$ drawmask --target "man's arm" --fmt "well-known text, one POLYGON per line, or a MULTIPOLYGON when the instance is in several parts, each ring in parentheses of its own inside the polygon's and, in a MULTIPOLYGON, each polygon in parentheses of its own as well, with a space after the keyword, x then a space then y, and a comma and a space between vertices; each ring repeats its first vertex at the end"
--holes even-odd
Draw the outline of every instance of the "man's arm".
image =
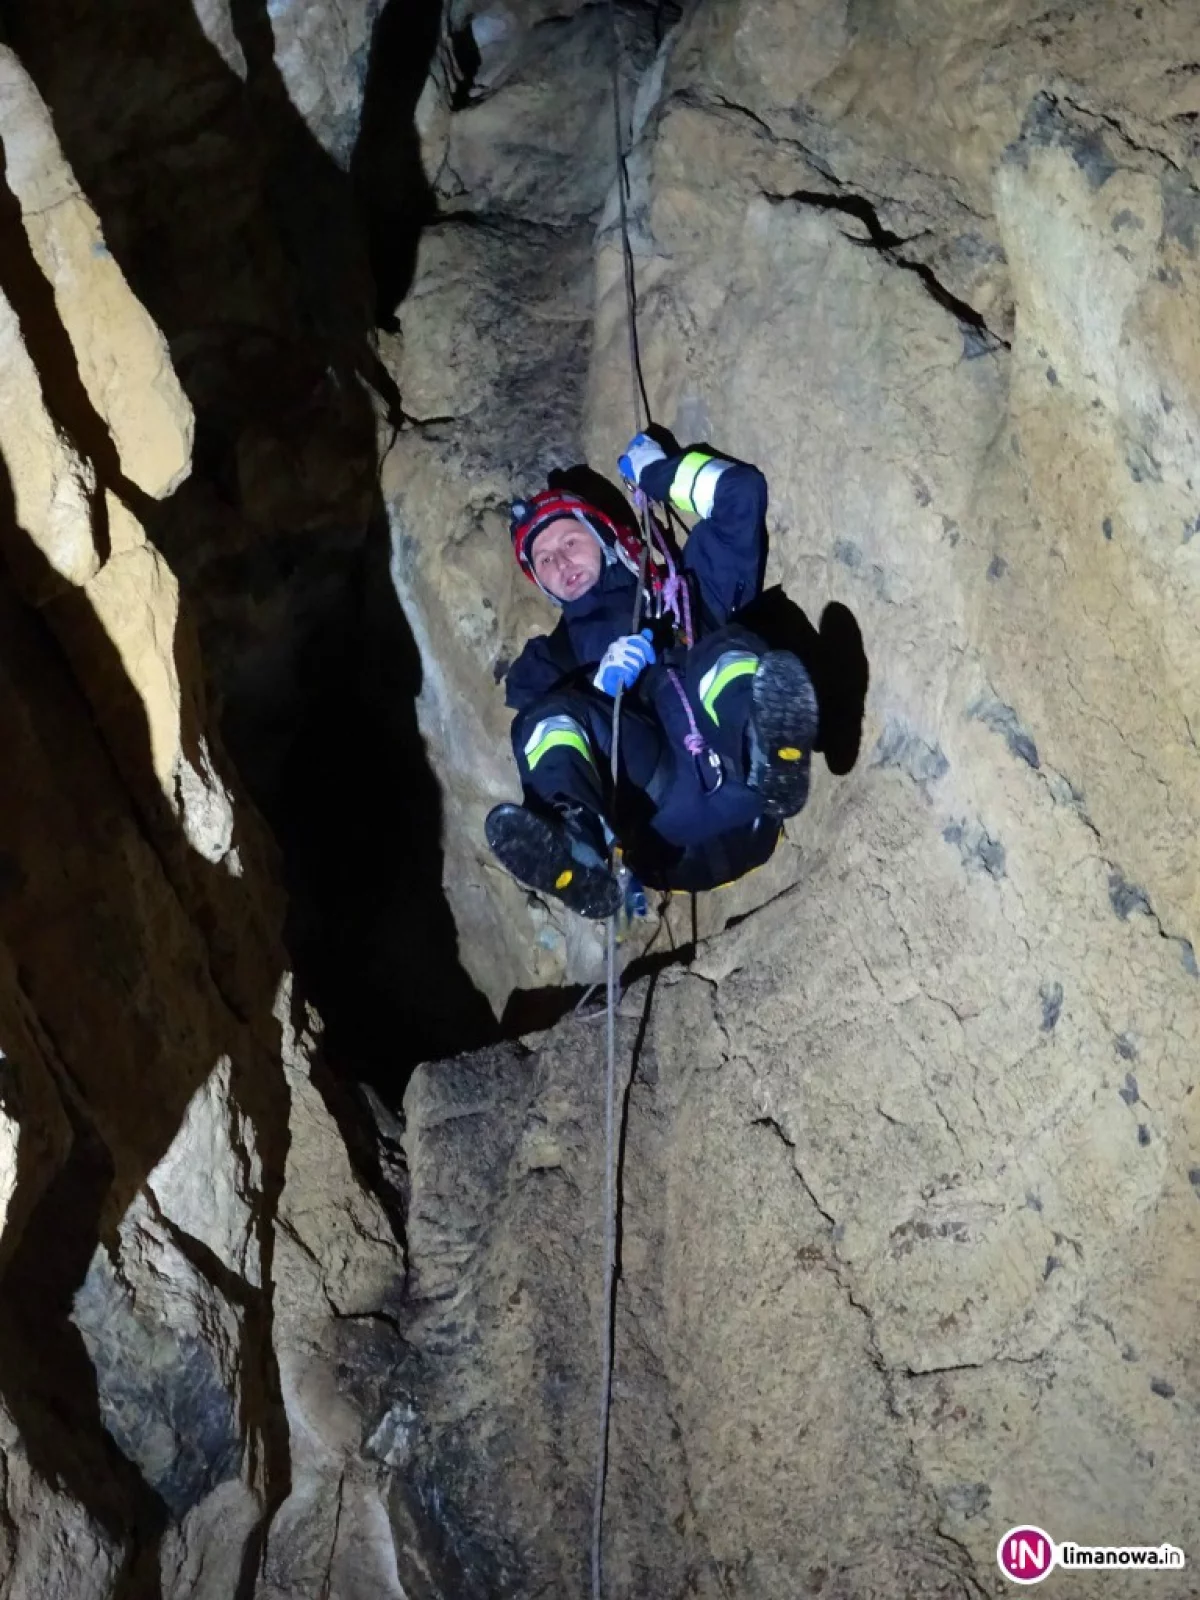
POLYGON ((697 576, 707 606, 720 623, 761 593, 767 550, 765 520, 768 498, 766 479, 756 467, 695 449, 648 463, 640 472, 639 485, 653 500, 668 501, 683 513, 701 518, 691 531, 682 556, 683 565, 697 576))
POLYGON ((569 674, 559 652, 552 643, 552 636, 540 635, 529 640, 509 670, 505 682, 505 698, 507 706, 518 711, 524 710, 555 688, 569 674))

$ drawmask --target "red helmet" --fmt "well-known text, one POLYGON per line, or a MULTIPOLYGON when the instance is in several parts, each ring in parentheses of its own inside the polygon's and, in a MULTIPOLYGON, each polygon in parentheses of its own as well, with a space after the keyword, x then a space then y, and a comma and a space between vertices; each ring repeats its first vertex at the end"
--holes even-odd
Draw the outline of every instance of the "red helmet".
MULTIPOLYGON (((541 589, 532 562, 533 544, 538 534, 554 521, 566 518, 578 519, 600 542, 606 563, 617 559, 636 576, 640 569, 641 537, 631 526, 617 522, 593 504, 574 494, 554 489, 547 489, 527 499, 514 502, 511 509, 511 531, 514 553, 523 573, 541 589)), ((657 569, 648 564, 647 583, 654 593, 658 590, 657 569)))

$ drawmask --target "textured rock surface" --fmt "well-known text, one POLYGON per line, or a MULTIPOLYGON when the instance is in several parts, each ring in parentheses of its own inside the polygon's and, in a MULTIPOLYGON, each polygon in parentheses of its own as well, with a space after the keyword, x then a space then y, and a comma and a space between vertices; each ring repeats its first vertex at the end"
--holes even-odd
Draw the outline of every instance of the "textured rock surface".
MULTIPOLYGON (((111 18, 73 0, 12 1, 0 69, 4 489, 0 552, 0 1596, 462 1600, 586 1592, 600 1343, 603 1028, 594 1016, 417 1072, 400 1121, 376 1099, 382 1142, 366 1140, 283 953, 279 859, 229 767, 218 713, 280 830, 298 945, 338 953, 330 1022, 380 1074, 478 1028, 476 991, 443 978, 458 949, 497 1012, 596 964, 596 939, 510 885, 482 853, 482 813, 513 787, 499 679, 544 609, 508 557, 505 504, 556 464, 611 462, 632 421, 600 8, 505 5, 394 24, 391 8, 133 3, 111 18), (408 711, 418 690, 421 727, 444 790, 444 818, 408 711), (373 293, 386 317, 377 360, 366 336, 373 293)), ((606 1557, 610 1594, 902 1600, 999 1594, 995 1539, 1028 1518, 1077 1541, 1175 1541, 1196 1556, 1196 1231, 1198 552, 1194 451, 1199 424, 1195 25, 1180 5, 1074 9, 742 0, 672 13, 619 12, 645 377, 659 419, 764 465, 772 482, 773 577, 818 624, 820 688, 836 725, 857 628, 872 670, 859 762, 845 775, 857 728, 837 727, 811 803, 768 868, 734 889, 663 909, 639 943, 689 948, 622 1006, 622 1207, 606 1557)), ((1134 1593, 1132 1579, 1075 1577, 1081 1600, 1134 1593)), ((1153 1581, 1172 1600, 1195 1589, 1187 1573, 1153 1581)))
POLYGON ((357 1318, 374 1327, 403 1282, 403 1255, 380 1203, 364 1193, 329 1105, 347 1112, 323 1073, 315 1032, 286 972, 277 858, 256 815, 242 800, 208 716, 196 640, 174 573, 146 533, 191 466, 194 420, 158 330, 107 249, 34 85, 9 50, 0 51, 0 129, 5 155, 0 321, 6 387, 0 417, 4 499, 0 515, 0 1009, 0 1506, 0 1593, 17 1598, 159 1595, 224 1600, 233 1595, 399 1594, 390 1540, 363 1541, 364 1528, 387 1529, 388 1467, 363 1462, 358 1445, 387 1405, 338 1395, 334 1369, 366 1380, 387 1370, 388 1339, 354 1340, 357 1318))
MULTIPOLYGON (((387 530, 378 495, 375 393, 384 413, 399 403, 371 345, 372 313, 385 285, 393 303, 409 286, 414 238, 430 207, 416 121, 437 123, 435 95, 417 108, 431 65, 443 76, 439 8, 350 0, 336 6, 231 0, 181 7, 170 0, 132 0, 111 17, 78 0, 10 0, 4 18, 8 39, 37 85, 74 176, 97 218, 110 274, 122 275, 160 333, 196 424, 190 476, 158 505, 135 507, 200 651, 194 675, 244 782, 280 844, 290 947, 308 996, 321 1006, 330 1053, 344 1070, 374 1077, 386 1093, 411 1060, 452 1050, 487 1035, 491 1014, 458 966, 455 929, 441 891, 440 804, 411 706, 422 668, 411 631, 387 581, 387 530)), ((132 609, 115 564, 107 576, 109 609, 132 609)), ((63 476, 59 501, 90 492, 63 476)))
MULTIPOLYGON (((1062 1537, 1100 1542, 1195 1541, 1194 1464, 1189 1386, 1195 1192, 1185 1167, 1196 1137, 1185 1071, 1129 1078, 1098 1005, 1068 1001, 1051 1029, 1037 962, 1004 920, 970 916, 957 861, 947 859, 919 905, 880 889, 886 860, 915 870, 937 836, 912 808, 910 780, 891 774, 875 819, 858 810, 856 835, 817 863, 822 879, 799 886, 702 952, 691 972, 630 993, 619 1058, 636 1057, 625 1142, 607 1557, 612 1593, 970 1595, 1002 1592, 993 1564, 998 1534, 1030 1516, 1062 1537), (987 1005, 971 1004, 969 975, 983 948, 1012 967, 987 1005)), ((409 1094, 411 1359, 400 1375, 420 1421, 414 1469, 443 1495, 441 1515, 467 1574, 460 1593, 582 1592, 587 1564, 600 1319, 602 1028, 596 1020, 566 1025, 534 1050, 421 1070, 409 1094)), ((1195 1030, 1189 979, 1151 928, 1132 932, 1113 917, 1110 956, 1137 961, 1147 1021, 1195 1030)), ((1072 1580, 1084 1594, 1136 1591, 1109 1574, 1072 1580)), ((1181 1600, 1192 1583, 1182 1574, 1157 1580, 1181 1600)))
MULTIPOLYGON (((767 872, 701 903, 691 968, 626 1001, 648 1012, 627 1114, 608 1557, 613 1593, 881 1596, 1000 1593, 995 1540, 1025 1518, 1078 1541, 1195 1543, 1196 1047, 1200 1032, 1196 818, 1200 613, 1195 456, 1200 404, 1192 18, 1175 5, 1063 10, 746 3, 695 8, 643 81, 631 174, 644 370, 657 417, 764 466, 772 482, 772 572, 813 620, 852 612, 871 666, 859 764, 843 782, 819 771, 810 805, 767 872)), ((580 1592, 586 1576, 600 1287, 600 1024, 579 1022, 517 1053, 423 1069, 408 1094, 417 1470, 439 1485, 473 1592, 580 1592)), ((475 722, 449 711, 520 644, 538 601, 502 575, 502 497, 581 446, 603 468, 627 437, 629 374, 612 196, 598 238, 586 392, 537 432, 530 387, 503 358, 490 391, 479 369, 506 342, 490 240, 524 212, 522 183, 501 150, 485 171, 465 158, 482 216, 456 247, 452 221, 426 240, 416 294, 403 309, 402 389, 437 401, 395 445, 387 487, 406 604, 455 650, 421 702, 437 765, 454 779, 448 859, 464 861, 457 901, 470 968, 492 993, 583 967, 483 861, 478 817, 507 780, 499 692, 475 722), (515 915, 517 956, 490 932, 515 915)), ((1133 1593, 1137 1579, 1074 1577, 1079 1594, 1133 1593)), ((523 108, 512 63, 487 94, 523 108)), ((824 655, 826 704, 838 699, 837 652, 824 655)), ((1180 1600, 1195 1587, 1185 1573, 1155 1580, 1180 1600)), ((575 291, 558 297, 562 331, 577 317, 575 291)))
POLYGON ((119 1552, 98 1526, 68 1497, 59 1493, 30 1467, 17 1429, 7 1411, 0 1411, 0 1481, 3 1487, 4 1515, 0 1522, 0 1591, 7 1595, 37 1595, 56 1600, 108 1600, 119 1565, 119 1552))
MULTIPOLYGON (((583 460, 582 426, 594 300, 593 241, 596 221, 612 180, 611 89, 606 64, 610 24, 604 8, 584 8, 552 20, 511 8, 476 19, 479 88, 428 152, 442 217, 422 234, 411 293, 400 308, 401 338, 384 347, 410 419, 386 452, 382 488, 392 532, 392 576, 427 666, 417 708, 446 797, 446 891, 464 939, 464 962, 498 1013, 514 989, 538 988, 595 969, 599 944, 588 931, 525 899, 481 850, 483 816, 512 790, 511 754, 499 680, 529 633, 545 625, 545 604, 515 570, 509 550, 507 509, 514 493, 543 482, 548 470, 583 460)), ((621 23, 628 67, 648 65, 654 48, 650 21, 636 13, 621 23)), ((627 70, 623 90, 631 103, 634 83, 627 70)))

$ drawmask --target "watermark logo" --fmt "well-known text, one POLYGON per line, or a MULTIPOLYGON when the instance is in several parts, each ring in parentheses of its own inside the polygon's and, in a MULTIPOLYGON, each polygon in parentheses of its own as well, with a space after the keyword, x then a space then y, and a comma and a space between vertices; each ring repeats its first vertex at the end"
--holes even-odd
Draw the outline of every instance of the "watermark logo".
POLYGON ((1031 1525, 1013 1527, 1000 1540, 997 1549, 997 1561, 1002 1571, 1010 1581, 1021 1584, 1035 1584, 1048 1576, 1055 1564, 1055 1543, 1044 1530, 1031 1525))
POLYGON ((1156 1546, 1087 1546, 1068 1541, 1056 1543, 1046 1531, 1031 1524, 1010 1528, 997 1545, 997 1562, 1004 1575, 1013 1583, 1028 1585, 1040 1582, 1053 1570, 1067 1571, 1100 1567, 1140 1568, 1177 1570, 1185 1566, 1186 1559, 1183 1550, 1166 1543, 1156 1546))

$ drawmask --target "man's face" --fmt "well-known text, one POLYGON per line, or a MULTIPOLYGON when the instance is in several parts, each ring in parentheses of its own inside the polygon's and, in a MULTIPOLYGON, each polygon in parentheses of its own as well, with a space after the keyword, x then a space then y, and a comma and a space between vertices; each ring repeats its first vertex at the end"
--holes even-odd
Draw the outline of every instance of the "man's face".
POLYGON ((589 591, 599 579, 603 564, 603 555, 597 538, 574 517, 563 517, 549 523, 537 536, 533 547, 532 562, 536 576, 547 592, 562 602, 577 600, 589 591))

